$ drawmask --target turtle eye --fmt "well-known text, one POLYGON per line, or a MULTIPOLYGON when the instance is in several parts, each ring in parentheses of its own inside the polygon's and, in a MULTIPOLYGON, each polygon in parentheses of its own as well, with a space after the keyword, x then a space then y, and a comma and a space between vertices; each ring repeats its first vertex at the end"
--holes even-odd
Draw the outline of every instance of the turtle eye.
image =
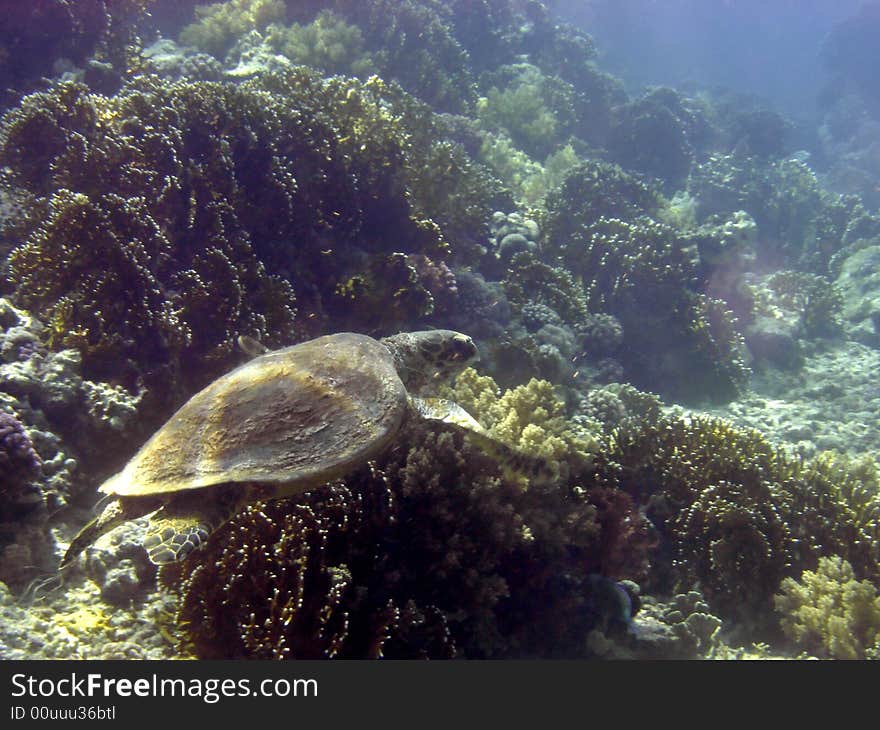
POLYGON ((452 359, 457 360, 469 360, 477 356, 478 352, 476 346, 471 338, 465 335, 459 334, 452 338, 452 349, 453 347, 452 359))

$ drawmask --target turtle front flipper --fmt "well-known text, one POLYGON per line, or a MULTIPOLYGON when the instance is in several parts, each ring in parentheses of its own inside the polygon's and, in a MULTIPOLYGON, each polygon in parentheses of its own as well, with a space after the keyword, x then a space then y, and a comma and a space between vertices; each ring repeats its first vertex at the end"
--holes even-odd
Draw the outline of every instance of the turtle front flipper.
POLYGON ((225 495, 220 493, 208 500, 203 495, 198 498, 194 495, 184 495, 175 499, 151 516, 143 544, 152 563, 161 565, 182 561, 195 550, 204 546, 211 534, 237 511, 243 501, 242 497, 229 490, 225 495))
POLYGON ((559 466, 543 458, 522 452, 499 441, 488 433, 464 408, 452 401, 439 398, 427 398, 411 397, 412 406, 418 415, 427 420, 436 421, 464 432, 479 448, 497 461, 505 472, 526 476, 532 483, 550 483, 560 478, 559 466))
POLYGON ((160 565, 176 562, 184 559, 196 549, 204 545, 215 526, 204 519, 202 514, 175 514, 166 507, 156 513, 150 521, 147 534, 142 542, 152 563, 160 565))

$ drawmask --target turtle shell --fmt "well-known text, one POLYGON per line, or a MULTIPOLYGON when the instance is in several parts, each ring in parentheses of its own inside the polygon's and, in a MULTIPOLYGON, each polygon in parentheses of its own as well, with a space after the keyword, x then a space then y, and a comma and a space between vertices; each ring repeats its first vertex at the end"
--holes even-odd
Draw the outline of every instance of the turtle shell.
POLYGON ((343 475, 381 452, 397 434, 408 408, 408 395, 387 349, 375 339, 360 334, 342 333, 322 337, 259 356, 226 374, 193 396, 154 434, 120 472, 105 482, 99 491, 122 496, 164 494, 230 482, 259 482, 302 491, 343 475))

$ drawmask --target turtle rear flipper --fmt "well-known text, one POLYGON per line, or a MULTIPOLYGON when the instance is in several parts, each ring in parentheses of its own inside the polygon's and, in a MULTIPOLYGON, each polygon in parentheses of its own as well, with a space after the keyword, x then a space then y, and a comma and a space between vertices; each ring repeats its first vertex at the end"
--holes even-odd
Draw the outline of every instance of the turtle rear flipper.
POLYGON ((225 499, 222 494, 213 500, 195 499, 190 494, 174 500, 153 514, 150 518, 143 544, 148 553, 149 558, 156 566, 182 561, 195 550, 204 546, 212 532, 229 519, 239 508, 241 499, 228 492, 225 499))
POLYGON ((488 433, 464 408, 452 401, 439 398, 425 398, 411 397, 412 405, 418 415, 427 420, 436 421, 462 431, 483 451, 498 461, 505 472, 526 476, 532 483, 549 483, 560 479, 559 466, 543 458, 522 452, 499 441, 488 433))

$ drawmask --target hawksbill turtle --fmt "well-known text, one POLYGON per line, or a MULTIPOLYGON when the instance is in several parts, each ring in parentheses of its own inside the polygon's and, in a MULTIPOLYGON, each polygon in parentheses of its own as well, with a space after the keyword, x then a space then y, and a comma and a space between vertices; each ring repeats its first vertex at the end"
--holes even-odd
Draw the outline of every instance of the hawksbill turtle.
POLYGON ((557 476, 545 461, 516 451, 491 438, 470 414, 454 402, 415 395, 432 383, 448 381, 478 357, 472 338, 449 329, 396 334, 379 340, 359 333, 331 334, 271 352, 250 338, 240 338, 240 344, 252 359, 214 381, 187 401, 99 491, 113 499, 74 537, 60 565, 64 567, 99 537, 127 521, 150 515, 143 543, 152 562, 160 565, 181 560, 206 542, 213 531, 249 503, 299 494, 345 476, 392 445, 406 423, 413 418, 464 431, 507 468, 541 481, 557 476))

